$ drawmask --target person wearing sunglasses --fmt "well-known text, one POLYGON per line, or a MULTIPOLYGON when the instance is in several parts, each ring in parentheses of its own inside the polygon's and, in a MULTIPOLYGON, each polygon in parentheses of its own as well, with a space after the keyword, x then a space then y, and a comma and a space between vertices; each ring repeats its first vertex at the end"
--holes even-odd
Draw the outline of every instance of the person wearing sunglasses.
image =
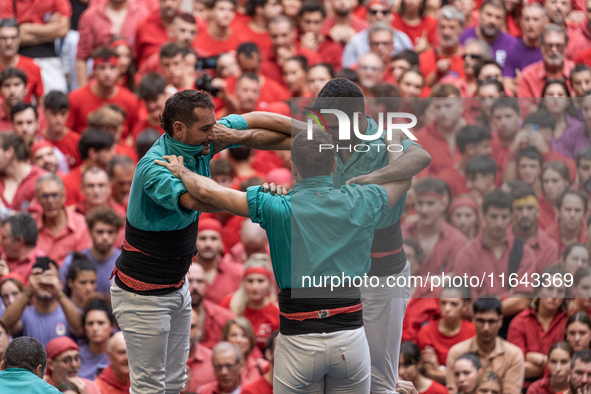
POLYGON ((474 97, 476 93, 478 82, 475 76, 475 68, 482 58, 492 58, 492 52, 490 46, 485 41, 477 39, 468 39, 464 45, 464 52, 462 56, 463 60, 463 66, 466 82, 468 89, 468 94, 470 97, 474 97))

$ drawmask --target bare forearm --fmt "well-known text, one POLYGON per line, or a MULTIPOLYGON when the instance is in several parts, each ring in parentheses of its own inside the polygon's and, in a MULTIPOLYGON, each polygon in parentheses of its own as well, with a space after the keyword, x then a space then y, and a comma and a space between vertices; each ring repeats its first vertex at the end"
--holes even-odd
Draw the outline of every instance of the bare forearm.
POLYGON ((519 295, 515 295, 514 298, 507 298, 502 301, 503 316, 512 316, 526 309, 529 302, 529 298, 527 298, 523 295, 520 297, 519 295))
POLYGON ((54 23, 41 24, 27 23, 20 25, 21 45, 31 45, 48 42, 52 42, 56 39, 65 37, 69 29, 70 24, 68 18, 62 16, 59 21, 54 23))
POLYGON ((87 84, 87 72, 88 74, 87 66, 87 62, 83 60, 76 60, 76 74, 78 83, 81 88, 87 84))
POLYGON ((429 378, 434 380, 441 384, 445 385, 446 379, 446 370, 444 369, 436 369, 432 367, 428 367, 430 368, 426 368, 425 375, 429 378))
POLYGON ((292 135, 292 129, 299 131, 306 129, 306 123, 286 116, 267 112, 260 112, 252 112, 242 115, 248 124, 249 128, 256 129, 265 129, 288 135, 292 135))
POLYGON ((262 150, 291 150, 291 139, 288 135, 266 129, 249 129, 247 135, 246 133, 239 143, 239 144, 250 148, 262 150))
POLYGON ((80 336, 84 335, 84 330, 82 324, 82 315, 76 306, 66 295, 62 293, 58 296, 58 300, 64 312, 67 321, 69 326, 70 331, 76 335, 80 336))
POLYGON ((427 168, 431 160, 429 153, 422 149, 417 147, 410 147, 409 150, 397 159, 381 169, 367 175, 373 179, 371 183, 380 184, 408 179, 422 171, 423 169, 427 168))
POLYGON ((29 299, 25 294, 21 294, 10 306, 6 307, 1 319, 2 323, 8 328, 11 333, 16 333, 15 326, 19 323, 26 306, 28 305, 29 299))

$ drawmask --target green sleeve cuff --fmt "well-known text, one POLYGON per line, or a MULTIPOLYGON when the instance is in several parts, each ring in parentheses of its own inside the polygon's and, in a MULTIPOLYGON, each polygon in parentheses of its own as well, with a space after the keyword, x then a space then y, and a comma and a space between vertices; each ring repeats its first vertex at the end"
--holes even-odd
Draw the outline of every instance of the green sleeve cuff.
POLYGON ((422 149, 422 147, 417 143, 407 138, 402 141, 401 144, 403 146, 403 150, 405 153, 408 149, 409 148, 414 145, 417 146, 422 149))

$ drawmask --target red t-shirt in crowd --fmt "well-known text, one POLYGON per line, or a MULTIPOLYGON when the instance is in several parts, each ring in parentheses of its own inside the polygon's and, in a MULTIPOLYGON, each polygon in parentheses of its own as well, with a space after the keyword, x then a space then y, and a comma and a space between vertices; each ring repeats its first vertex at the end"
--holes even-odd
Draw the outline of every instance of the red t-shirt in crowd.
POLYGON ((283 163, 276 153, 272 151, 263 151, 257 150, 254 155, 251 167, 258 172, 266 175, 272 170, 281 167, 283 163))
POLYGON ((230 263, 223 259, 220 259, 216 275, 213 283, 207 285, 204 297, 208 300, 215 303, 219 303, 223 297, 237 290, 242 280, 242 266, 230 263))
POLYGON ((273 387, 262 375, 261 377, 242 388, 241 394, 273 394, 273 387))
POLYGON ((538 219, 538 226, 543 230, 544 230, 553 225, 557 220, 557 213, 555 209, 545 198, 541 192, 538 196, 538 200, 540 212, 538 219))
POLYGON ((236 315, 227 309, 205 299, 202 302, 205 309, 206 315, 204 326, 203 336, 200 342, 201 345, 211 349, 220 341, 222 330, 227 321, 236 317, 236 315))
POLYGON ((30 203, 35 197, 35 189, 36 183, 40 176, 44 174, 46 171, 32 164, 31 170, 20 182, 14 195, 12 200, 9 204, 4 196, 5 186, 5 181, 3 176, 0 176, 0 199, 6 208, 18 211, 26 211, 28 208, 30 203))
MULTIPOLYGON (((425 257, 421 265, 418 275, 425 276, 430 273, 432 275, 436 275, 453 271, 453 266, 455 262, 458 251, 466 244, 467 238, 463 233, 442 219, 438 239, 435 245, 428 256, 425 257)), ((418 239, 418 222, 414 222, 403 228, 403 236, 418 239)))
POLYGON ((451 166, 444 169, 438 174, 438 178, 444 180, 448 185, 450 189, 452 199, 459 195, 464 194, 470 193, 470 190, 467 186, 467 181, 465 176, 459 173, 455 166, 451 166))
POLYGON ((67 122, 67 127, 78 133, 82 133, 87 127, 88 123, 87 119, 89 114, 105 104, 117 104, 125 111, 126 115, 122 139, 126 137, 137 121, 138 99, 133 93, 124 87, 118 86, 116 93, 113 97, 107 99, 99 97, 91 91, 91 86, 87 85, 74 91, 69 94, 70 110, 67 122))
POLYGON ((115 154, 118 155, 124 155, 128 157, 134 161, 136 164, 139 160, 138 154, 137 154, 136 150, 132 147, 123 142, 122 143, 115 145, 115 154))
MULTIPOLYGON (((561 253, 565 250, 567 245, 564 244, 560 235, 559 221, 557 219, 553 224, 545 229, 544 232, 552 238, 558 245, 559 249, 559 253, 561 253)), ((576 242, 586 244, 586 238, 585 231, 586 233, 585 221, 583 221, 576 242)))
POLYGON ((435 381, 432 381, 431 385, 424 391, 420 392, 420 394, 448 394, 448 392, 446 388, 441 384, 435 381))
POLYGON ((235 31, 231 32, 229 37, 222 41, 217 40, 212 37, 206 29, 197 33, 196 40, 195 39, 196 44, 195 47, 207 56, 214 56, 218 55, 223 52, 235 51, 238 46, 239 46, 240 42, 237 35, 235 31))
POLYGON ((68 165, 71 170, 80 165, 82 161, 81 160, 80 154, 78 149, 78 145, 81 135, 72 131, 73 130, 68 129, 65 136, 61 140, 55 141, 50 140, 46 138, 44 139, 47 141, 53 146, 60 150, 66 158, 68 165))
POLYGON ((36 262, 37 257, 43 257, 47 255, 39 248, 35 247, 24 259, 20 260, 10 259, 7 255, 5 258, 10 273, 15 273, 21 276, 25 281, 24 285, 28 285, 29 279, 31 272, 33 266, 36 262))
POLYGON ((453 156, 453 158, 450 152, 448 141, 443 136, 436 128, 436 122, 434 121, 417 131, 415 135, 423 148, 430 153, 432 158, 430 166, 426 170, 429 175, 436 176, 443 170, 451 167, 461 159, 461 153, 456 143, 453 156))
MULTIPOLYGON (((16 67, 22 70, 26 75, 28 80, 27 83, 27 93, 24 100, 25 103, 31 103, 32 96, 35 96, 39 105, 40 98, 44 95, 44 91, 40 68, 34 63, 33 59, 29 58, 25 56, 19 55, 19 60, 16 67)), ((0 72, 4 69, 0 64, 0 72)))
POLYGON ((44 24, 46 23, 45 19, 48 14, 58 13, 69 18, 72 16, 72 10, 70 1, 66 0, 15 0, 13 1, 3 1, 0 6, 0 18, 16 18, 20 24, 27 23, 44 24), (15 13, 15 7, 16 9, 16 16, 15 13))
POLYGON ((404 317, 403 324, 402 341, 416 341, 419 330, 425 325, 435 320, 439 317, 439 309, 438 300, 435 298, 411 298, 408 303, 406 308, 407 312, 404 317))
POLYGON ((158 52, 159 48, 169 40, 169 35, 161 20, 159 10, 155 10, 146 17, 146 18, 139 22, 136 28, 135 47, 136 59, 139 67, 154 53, 158 52))
POLYGON ((439 59, 451 59, 450 71, 445 76, 452 76, 464 81, 465 77, 463 59, 461 55, 457 55, 452 57, 442 56, 433 48, 429 49, 429 50, 422 52, 419 56, 420 69, 426 79, 431 73, 436 72, 437 68, 436 64, 439 59))
POLYGON ((196 392, 198 387, 216 380, 215 374, 212 361, 212 351, 199 343, 197 343, 194 353, 190 355, 187 363, 187 367, 191 372, 191 378, 187 385, 189 385, 188 392, 196 392))
MULTIPOLYGON (((281 84, 273 79, 260 75, 258 80, 263 82, 260 85, 260 95, 257 104, 268 103, 279 101, 289 101, 291 97, 289 90, 281 84)), ((229 93, 234 94, 238 77, 234 76, 235 77, 229 77, 225 79, 226 83, 226 88, 229 93)))
MULTIPOLYGON (((534 238, 528 243, 534 252, 537 264, 537 268, 536 272, 541 273, 545 270, 544 269, 555 264, 559 260, 558 244, 548 235, 539 228, 534 238)), ((508 231, 513 231, 513 229, 509 227, 508 231)))
POLYGON ((148 129, 152 129, 158 131, 161 135, 165 133, 165 131, 161 128, 159 124, 157 125, 153 125, 149 123, 147 119, 140 119, 133 128, 132 131, 132 135, 134 142, 137 141, 138 136, 145 130, 148 129))
POLYGON ((569 316, 564 312, 560 312, 555 315, 547 329, 544 330, 537 318, 537 312, 530 307, 515 316, 511 322, 508 329, 507 340, 520 348, 523 352, 524 356, 529 352, 547 354, 551 346, 555 343, 564 340, 564 333, 566 322, 569 316))
POLYGON ((62 180, 66 194, 66 206, 71 206, 76 205, 84 200, 84 197, 81 191, 82 173, 80 166, 78 166, 62 177, 62 180))
POLYGON ((249 25, 250 17, 247 19, 243 19, 240 21, 235 21, 232 26, 240 44, 247 42, 255 43, 258 47, 261 54, 271 51, 272 47, 272 43, 270 39, 269 35, 267 31, 261 32, 253 30, 251 26, 249 25))
MULTIPOLYGON (((266 54, 262 54, 263 61, 260 68, 260 73, 266 77, 273 79, 283 86, 285 86, 283 79, 282 71, 281 67, 277 63, 277 58, 275 52, 271 50, 266 54)), ((321 56, 317 53, 301 47, 296 43, 296 51, 294 56, 304 56, 308 61, 308 67, 312 66, 321 62, 322 60, 321 56)))
POLYGON ((428 16, 424 17, 419 24, 412 26, 403 21, 402 17, 399 14, 395 13, 391 23, 392 27, 405 33, 408 35, 412 43, 416 46, 419 42, 424 32, 427 31, 427 40, 432 46, 436 47, 439 41, 437 35, 437 21, 435 18, 428 16))
POLYGON ((462 320, 460 331, 455 335, 450 337, 442 334, 437 327, 441 319, 429 323, 420 329, 417 336, 417 342, 422 351, 426 346, 430 346, 434 348, 441 366, 446 364, 447 355, 452 346, 456 344, 472 337, 475 335, 475 329, 473 323, 465 320, 462 320))

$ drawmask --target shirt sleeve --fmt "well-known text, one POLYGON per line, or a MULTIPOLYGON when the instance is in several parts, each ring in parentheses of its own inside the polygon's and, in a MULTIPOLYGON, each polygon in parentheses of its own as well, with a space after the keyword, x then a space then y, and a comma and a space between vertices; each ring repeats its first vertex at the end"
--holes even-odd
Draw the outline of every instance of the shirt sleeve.
POLYGON ((525 338, 526 333, 523 330, 526 322, 521 319, 521 316, 517 316, 517 317, 513 319, 511 323, 509 324, 507 336, 507 341, 515 345, 521 349, 524 355, 527 353, 526 343, 525 338))
MULTIPOLYGON (((223 125, 229 128, 239 130, 244 130, 248 129, 248 125, 245 119, 241 115, 231 114, 219 120, 218 122, 223 125)), ((228 145, 224 149, 240 147, 240 145, 228 145)), ((213 151, 214 151, 213 147, 215 146, 215 140, 212 144, 211 154, 209 155, 213 156, 213 151)))
POLYGON ((249 216, 253 223, 259 223, 264 230, 267 226, 267 218, 264 212, 264 207, 269 198, 273 197, 269 194, 263 192, 263 188, 260 186, 252 186, 247 189, 247 199, 249 210, 249 216))
POLYGON ((368 199, 369 205, 375 209, 373 213, 376 220, 378 220, 380 217, 388 212, 388 195, 384 187, 377 185, 363 185, 361 187, 365 195, 368 199))
POLYGON ((72 8, 70 2, 67 0, 55 0, 54 7, 54 12, 57 12, 63 15, 63 16, 70 17, 72 16, 72 8))
POLYGON ((175 211, 184 216, 188 215, 190 211, 182 208, 179 204, 179 199, 181 195, 187 192, 187 190, 180 179, 171 174, 166 168, 153 163, 143 165, 148 168, 136 169, 143 172, 144 190, 147 196, 156 204, 168 210, 175 211))
POLYGON ((403 151, 406 152, 412 145, 417 146, 422 149, 422 146, 415 142, 409 139, 404 139, 401 143, 401 144, 403 147, 403 151))

